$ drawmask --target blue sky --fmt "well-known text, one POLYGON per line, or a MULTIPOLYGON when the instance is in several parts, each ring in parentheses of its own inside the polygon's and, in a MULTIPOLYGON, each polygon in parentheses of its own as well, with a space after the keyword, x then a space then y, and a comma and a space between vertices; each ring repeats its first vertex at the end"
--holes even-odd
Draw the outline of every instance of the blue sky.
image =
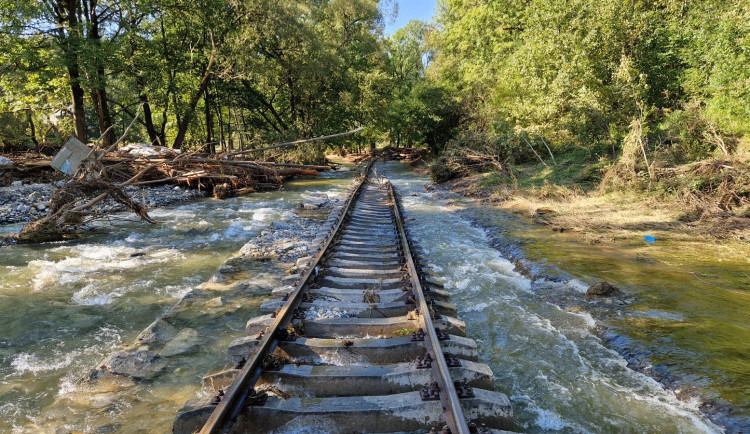
POLYGON ((432 17, 436 8, 436 0, 399 0, 399 13, 394 23, 386 23, 385 34, 391 34, 401 28, 412 19, 420 19, 428 22, 432 17))

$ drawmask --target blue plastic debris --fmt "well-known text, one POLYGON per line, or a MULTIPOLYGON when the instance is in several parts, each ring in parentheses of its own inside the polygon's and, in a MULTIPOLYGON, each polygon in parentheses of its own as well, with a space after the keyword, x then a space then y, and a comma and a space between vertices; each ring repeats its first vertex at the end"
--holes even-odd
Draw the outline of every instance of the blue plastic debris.
POLYGON ((644 240, 648 243, 654 243, 656 240, 656 238, 652 236, 648 235, 646 236, 644 236, 644 240))

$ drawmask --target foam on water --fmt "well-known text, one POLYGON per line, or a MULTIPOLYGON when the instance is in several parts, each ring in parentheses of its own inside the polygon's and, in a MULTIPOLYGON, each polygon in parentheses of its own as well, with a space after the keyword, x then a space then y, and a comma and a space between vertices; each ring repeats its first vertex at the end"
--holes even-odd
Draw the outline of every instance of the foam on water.
POLYGON ((252 219, 255 221, 266 222, 273 221, 274 217, 278 215, 278 211, 272 208, 261 208, 254 211, 252 219))
MULTIPOLYGON (((68 256, 58 260, 51 260, 39 259, 30 261, 28 267, 32 270, 37 270, 32 280, 32 284, 35 291, 45 291, 80 282, 90 282, 99 278, 105 279, 114 274, 136 269, 149 265, 164 263, 179 256, 176 252, 170 249, 161 249, 142 256, 131 256, 137 253, 143 255, 143 251, 128 246, 110 246, 86 244, 73 247, 61 247, 55 250, 62 252, 68 256)), ((94 294, 96 289, 83 287, 78 297, 86 297, 94 294)))
POLYGON ((714 432, 718 429, 705 419, 695 403, 683 402, 653 379, 627 368, 627 362, 613 350, 606 348, 592 331, 596 325, 594 318, 586 312, 568 312, 538 297, 535 292, 561 286, 582 293, 589 287, 576 279, 563 282, 530 280, 518 273, 513 264, 493 248, 486 233, 455 211, 469 208, 459 200, 446 206, 444 199, 424 190, 425 179, 398 169, 388 175, 402 194, 406 217, 411 219, 409 228, 430 263, 428 267, 436 272, 466 321, 468 336, 478 341, 484 362, 489 363, 498 379, 497 388, 511 396, 518 422, 529 432, 644 432, 667 426, 679 432, 714 432))
POLYGON ((35 375, 45 372, 59 370, 86 359, 92 355, 102 354, 117 347, 121 342, 120 336, 118 331, 110 327, 101 327, 93 336, 96 343, 86 347, 69 351, 62 349, 53 349, 50 354, 44 356, 31 353, 21 353, 14 357, 11 364, 17 374, 31 373, 35 375))

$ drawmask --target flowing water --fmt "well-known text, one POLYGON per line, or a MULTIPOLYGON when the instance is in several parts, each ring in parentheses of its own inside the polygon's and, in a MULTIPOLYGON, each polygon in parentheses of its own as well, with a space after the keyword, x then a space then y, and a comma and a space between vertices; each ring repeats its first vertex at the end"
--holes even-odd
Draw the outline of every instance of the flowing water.
MULTIPOLYGON (((423 186, 429 181, 397 164, 389 164, 386 173, 400 189, 411 230, 431 268, 443 281, 467 326, 468 336, 477 340, 483 360, 491 366, 496 377, 496 389, 509 394, 520 430, 534 432, 711 432, 720 430, 702 415, 696 402, 683 402, 654 379, 629 368, 625 359, 604 344, 595 331, 595 319, 583 310, 563 309, 540 294, 551 291, 572 292, 582 296, 588 286, 577 278, 531 279, 519 274, 514 265, 496 249, 487 233, 471 222, 484 219, 484 223, 507 226, 512 220, 505 212, 476 207, 469 201, 457 197, 447 201, 444 193, 427 192, 423 186)), ((586 264, 586 250, 579 246, 559 252, 556 264, 563 268, 571 266, 583 280, 585 272, 596 268, 596 263, 586 264)), ((547 245, 539 243, 524 246, 539 254, 535 259, 541 260, 544 253, 554 249, 547 240, 547 245)), ((676 355, 684 350, 674 341, 663 351, 676 355)), ((595 258, 602 263, 614 264, 618 259, 600 254, 595 258)), ((663 288, 656 286, 650 294, 649 299, 658 298, 663 288)), ((619 268, 612 265, 610 271, 613 276, 619 268)), ((637 323, 628 328, 638 333, 637 323)), ((679 280, 674 280, 672 286, 679 286, 679 280)))
MULTIPOLYGON (((351 181, 341 171, 326 178, 289 183, 285 191, 259 194, 226 201, 202 200, 153 212, 162 224, 152 227, 139 223, 115 221, 80 241, 40 246, 16 246, 0 249, 0 432, 21 431, 152 432, 168 432, 177 408, 199 393, 200 376, 222 364, 220 355, 232 338, 242 334, 244 321, 256 314, 263 295, 250 299, 220 322, 191 324, 202 332, 223 337, 184 359, 171 375, 163 375, 153 383, 139 384, 117 400, 77 402, 74 381, 101 361, 106 354, 128 342, 187 291, 210 278, 217 268, 248 240, 275 220, 288 218, 293 206, 304 196, 319 192, 340 196, 351 181)), ((507 227, 509 239, 514 231, 529 229, 499 211, 478 208, 469 201, 424 191, 428 178, 412 173, 396 162, 380 167, 402 192, 408 225, 436 274, 443 280, 483 358, 496 374, 496 388, 510 395, 520 430, 534 432, 719 432, 699 411, 697 402, 684 402, 653 379, 628 367, 625 359, 604 343, 595 331, 595 319, 584 310, 559 307, 547 294, 557 291, 580 294, 593 277, 607 277, 618 283, 617 275, 636 267, 615 252, 593 251, 570 240, 564 242, 538 232, 522 233, 529 258, 565 271, 559 279, 528 279, 494 246, 492 237, 474 222, 507 227)), ((702 334, 732 322, 727 333, 744 338, 748 322, 731 315, 744 305, 726 295, 698 295, 698 288, 679 294, 684 277, 641 270, 638 302, 626 307, 623 315, 611 318, 618 331, 648 348, 662 360, 672 360, 688 373, 690 365, 710 378, 726 377, 725 387, 742 400, 742 353, 724 363, 708 364, 731 352, 726 339, 709 345, 712 335, 696 339, 689 327, 663 326, 672 323, 687 324, 710 315, 716 323, 703 322, 702 334), (740 306, 708 306, 717 297, 740 306), (725 307, 731 312, 728 321, 721 311, 725 307)), ((251 278, 262 285, 273 264, 264 263, 251 278)))
MULTIPOLYGON (((127 215, 116 216, 114 220, 97 225, 94 232, 77 241, 30 246, 17 245, 0 248, 0 432, 96 431, 103 432, 123 426, 126 433, 139 427, 148 431, 169 432, 176 410, 200 387, 200 376, 209 369, 218 367, 215 354, 205 351, 193 358, 186 358, 184 371, 154 384, 137 385, 124 399, 98 404, 78 397, 75 381, 96 366, 108 353, 127 343, 195 286, 206 281, 247 241, 275 221, 288 219, 295 205, 311 194, 324 193, 332 197, 342 196, 351 183, 349 171, 322 173, 320 178, 297 180, 286 184, 284 191, 262 193, 221 201, 209 199, 154 210, 149 214, 161 223, 153 226, 140 222, 126 221, 127 215)), ((238 336, 245 321, 256 312, 240 310, 233 326, 238 336)), ((201 332, 209 334, 226 326, 220 324, 202 324, 201 332)), ((6 226, 5 232, 18 229, 6 226)))

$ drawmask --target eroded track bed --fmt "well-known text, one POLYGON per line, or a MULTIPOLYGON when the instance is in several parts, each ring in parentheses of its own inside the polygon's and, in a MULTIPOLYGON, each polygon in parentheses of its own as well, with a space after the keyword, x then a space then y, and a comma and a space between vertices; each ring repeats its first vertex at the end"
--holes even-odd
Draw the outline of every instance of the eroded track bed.
POLYGON ((204 377, 204 388, 216 396, 187 404, 179 413, 173 429, 176 433, 209 432, 293 432, 313 428, 318 432, 485 432, 512 428, 512 410, 506 395, 493 391, 492 369, 479 361, 476 342, 465 337, 465 324, 458 318, 449 294, 437 283, 425 278, 415 257, 392 184, 373 181, 364 176, 339 214, 335 217, 319 251, 296 286, 273 290, 274 298, 261 305, 262 316, 248 320, 245 337, 234 341, 229 349, 229 360, 235 367, 204 377))

